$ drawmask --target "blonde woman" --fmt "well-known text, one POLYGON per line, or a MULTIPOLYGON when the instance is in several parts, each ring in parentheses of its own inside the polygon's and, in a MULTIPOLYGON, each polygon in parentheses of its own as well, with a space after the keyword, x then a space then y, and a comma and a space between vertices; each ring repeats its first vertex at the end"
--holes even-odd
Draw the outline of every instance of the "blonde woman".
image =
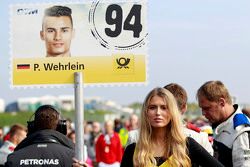
POLYGON ((140 126, 139 139, 137 143, 133 143, 127 146, 124 153, 121 164, 121 167, 167 167, 171 166, 178 167, 189 167, 193 165, 209 166, 210 167, 223 166, 214 158, 201 146, 191 138, 185 136, 183 132, 183 127, 181 121, 180 115, 174 96, 167 90, 163 88, 155 88, 148 94, 144 101, 141 113, 141 122, 140 126))

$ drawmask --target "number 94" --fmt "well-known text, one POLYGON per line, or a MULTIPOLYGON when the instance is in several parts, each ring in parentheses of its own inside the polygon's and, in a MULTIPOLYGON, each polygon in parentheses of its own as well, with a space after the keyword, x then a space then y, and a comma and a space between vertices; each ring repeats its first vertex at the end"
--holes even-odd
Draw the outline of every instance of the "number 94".
MULTIPOLYGON (((112 30, 109 28, 105 28, 105 34, 111 37, 115 37, 119 36, 122 30, 123 16, 123 12, 121 6, 120 6, 116 4, 112 4, 108 6, 106 12, 106 20, 107 24, 111 25, 115 25, 115 29, 113 30, 112 30), (113 14, 114 11, 115 13, 115 15, 111 15, 113 14)), ((141 16, 141 5, 133 5, 129 13, 124 22, 123 29, 133 31, 133 37, 135 38, 139 38, 140 36, 140 32, 142 31, 141 16), (131 23, 133 16, 134 18, 134 23, 131 23)))

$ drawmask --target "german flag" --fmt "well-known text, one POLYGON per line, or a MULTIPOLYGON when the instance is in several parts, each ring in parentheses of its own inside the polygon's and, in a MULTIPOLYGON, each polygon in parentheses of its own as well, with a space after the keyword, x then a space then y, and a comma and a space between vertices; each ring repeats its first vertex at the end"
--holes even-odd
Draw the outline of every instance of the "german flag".
POLYGON ((30 64, 17 64, 17 69, 30 69, 30 64))

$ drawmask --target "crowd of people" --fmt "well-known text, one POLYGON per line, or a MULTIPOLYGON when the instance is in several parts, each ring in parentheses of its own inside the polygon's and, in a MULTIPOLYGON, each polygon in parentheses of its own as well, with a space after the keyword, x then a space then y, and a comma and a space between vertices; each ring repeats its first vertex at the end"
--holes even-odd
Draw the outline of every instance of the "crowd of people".
POLYGON ((34 121, 28 121, 27 128, 22 125, 16 124, 12 126, 7 134, 4 134, 2 128, 0 128, 1 145, 0 152, 0 165, 8 167, 21 166, 71 166, 78 167, 82 166, 87 167, 154 167, 181 166, 185 167, 194 166, 203 166, 250 167, 250 119, 248 114, 249 108, 241 109, 239 105, 233 103, 229 92, 225 86, 221 81, 208 81, 201 86, 197 92, 197 100, 203 114, 210 124, 204 123, 203 119, 198 119, 193 123, 185 121, 182 116, 187 110, 187 93, 183 87, 175 83, 169 84, 163 87, 158 87, 151 90, 147 95, 142 105, 140 116, 132 113, 128 119, 123 117, 112 120, 107 120, 103 124, 93 121, 84 123, 84 157, 80 160, 75 158, 75 148, 74 144, 76 140, 74 127, 69 119, 64 121, 59 111, 55 107, 48 105, 44 105, 39 107, 34 114, 34 121))

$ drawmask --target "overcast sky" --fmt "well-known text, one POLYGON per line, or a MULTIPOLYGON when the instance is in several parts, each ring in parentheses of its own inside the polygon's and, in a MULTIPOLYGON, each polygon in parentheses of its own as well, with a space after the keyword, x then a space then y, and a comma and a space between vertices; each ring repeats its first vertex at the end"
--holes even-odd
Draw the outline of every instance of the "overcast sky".
MULTIPOLYGON (((148 0, 149 49, 148 80, 147 86, 123 87, 90 87, 84 89, 84 96, 99 96, 107 100, 113 100, 120 104, 125 105, 134 102, 142 102, 146 94, 153 88, 159 86, 163 86, 171 82, 175 82, 181 84, 187 91, 189 95, 189 102, 196 102, 195 95, 197 89, 205 82, 209 80, 219 80, 223 81, 230 91, 231 95, 236 96, 239 103, 250 103, 250 32, 250 0, 244 0, 239 1, 231 0, 181 0, 166 0, 162 1, 156 0, 148 0)), ((19 97, 23 97, 51 95, 55 96, 69 94, 73 95, 74 91, 73 86, 70 88, 54 88, 32 89, 11 89, 9 72, 10 61, 9 48, 8 5, 11 3, 25 3, 38 2, 38 0, 0 0, 0 34, 1 38, 0 53, 0 98, 4 99, 6 103, 14 101, 19 97)), ((40 2, 60 2, 62 1, 44 0, 40 0, 40 2)))

